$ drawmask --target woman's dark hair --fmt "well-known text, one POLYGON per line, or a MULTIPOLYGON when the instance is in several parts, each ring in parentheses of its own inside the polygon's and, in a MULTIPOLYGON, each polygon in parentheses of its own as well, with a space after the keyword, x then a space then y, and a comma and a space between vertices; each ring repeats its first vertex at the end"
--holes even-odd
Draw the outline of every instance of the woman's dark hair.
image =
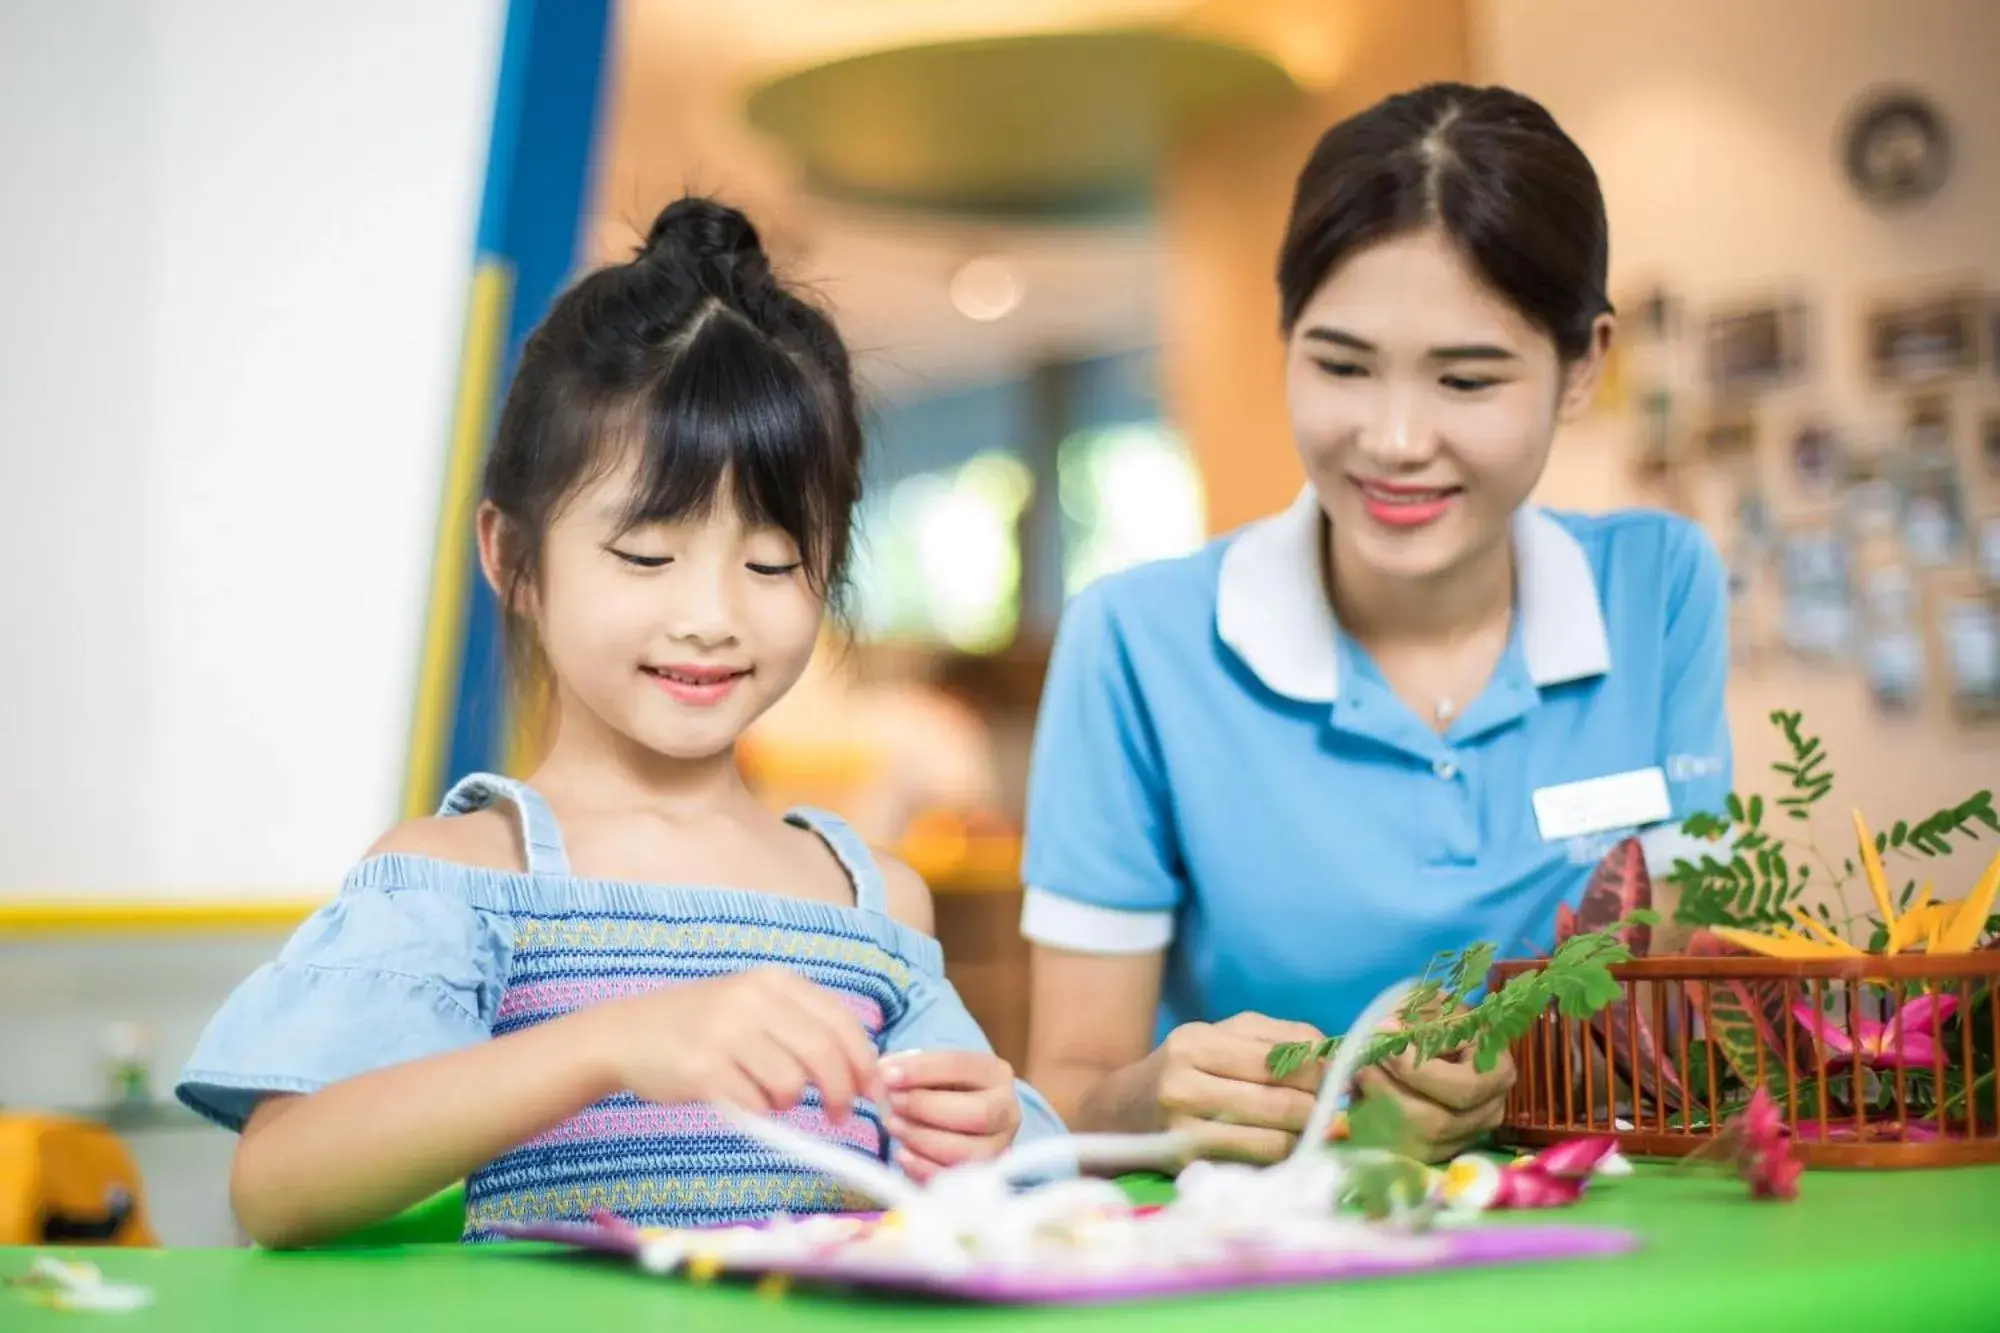
POLYGON ((1512 90, 1440 82, 1390 97, 1326 131, 1300 174, 1278 266, 1283 330, 1290 333, 1307 303, 1332 270, 1358 250, 1378 241, 1434 227, 1451 240, 1489 284, 1551 338, 1565 362, 1588 352, 1594 320, 1612 309, 1607 297, 1608 225, 1599 183, 1589 160, 1540 104, 1512 90))
MULTIPOLYGON (((845 587, 852 515, 860 490, 862 436, 848 353, 830 318, 776 280, 752 223, 736 208, 690 196, 664 208, 633 259, 591 271, 563 293, 527 340, 506 398, 485 470, 483 496, 504 518, 499 577, 502 606, 513 609, 539 576, 545 532, 563 505, 604 471, 636 457, 638 478, 622 520, 625 528, 702 517, 724 494, 749 523, 783 529, 796 543, 813 590, 836 606, 845 587)), ((510 609, 507 629, 517 672, 526 679, 539 657, 533 636, 510 609)))

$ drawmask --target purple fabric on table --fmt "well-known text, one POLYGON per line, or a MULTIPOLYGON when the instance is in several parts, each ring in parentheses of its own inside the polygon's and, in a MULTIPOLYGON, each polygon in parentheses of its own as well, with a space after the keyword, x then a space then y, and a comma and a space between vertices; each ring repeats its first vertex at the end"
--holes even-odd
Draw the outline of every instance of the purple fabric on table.
MULTIPOLYGON (((1024 1270, 975 1271, 955 1274, 921 1273, 890 1264, 867 1265, 856 1259, 816 1258, 732 1268, 742 1274, 781 1273, 798 1280, 907 1293, 986 1304, 1103 1304, 1285 1285, 1343 1281, 1456 1268, 1606 1256, 1630 1252, 1639 1242, 1633 1233, 1607 1229, 1558 1226, 1513 1226, 1430 1232, 1443 1251, 1411 1256, 1359 1253, 1325 1255, 1275 1254, 1263 1263, 1106 1274, 1076 1273, 1050 1274, 1024 1270)), ((636 1256, 644 1242, 641 1233, 629 1227, 579 1224, 508 1227, 505 1234, 515 1239, 548 1241, 590 1250, 636 1256)))

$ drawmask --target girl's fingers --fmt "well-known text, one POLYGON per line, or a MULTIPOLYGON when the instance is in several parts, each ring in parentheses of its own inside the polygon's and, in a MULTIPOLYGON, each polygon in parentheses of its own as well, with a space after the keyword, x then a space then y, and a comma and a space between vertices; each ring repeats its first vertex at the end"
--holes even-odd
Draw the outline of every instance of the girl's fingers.
POLYGON ((984 1136, 1000 1134, 1009 1128, 1009 1099, 989 1093, 926 1089, 891 1092, 891 1107, 898 1118, 920 1125, 965 1135, 984 1136))
POLYGON ((768 1115, 774 1108, 759 1084, 740 1067, 730 1066, 713 1076, 704 1094, 708 1101, 734 1106, 753 1115, 768 1115))
POLYGON ((899 1117, 891 1116, 887 1126, 889 1132, 898 1142, 903 1151, 913 1153, 939 1166, 954 1166, 972 1159, 988 1140, 985 1136, 968 1135, 909 1122, 899 1117))
POLYGON ((772 1036, 800 1065, 808 1082, 819 1088, 823 1107, 829 1119, 836 1123, 846 1119, 853 1106, 860 1076, 852 1067, 838 1035, 823 1022, 820 1015, 800 1009, 774 1028, 772 1036))
POLYGON ((1012 1070, 996 1056, 986 1052, 959 1050, 899 1052, 883 1058, 883 1079, 894 1089, 898 1087, 974 1091, 998 1087, 1011 1081, 1012 1070))
POLYGON ((799 998, 833 1040, 840 1059, 849 1073, 848 1084, 854 1091, 880 1103, 885 1099, 879 1068, 879 1054, 873 1041, 854 1014, 828 989, 802 980, 803 990, 799 998))
POLYGON ((895 1165, 908 1177, 919 1184, 926 1184, 947 1168, 943 1165, 903 1147, 898 1147, 894 1156, 895 1165))
POLYGON ((799 1104, 809 1080, 807 1071, 800 1061, 786 1046, 767 1033, 762 1038, 744 1043, 733 1055, 736 1066, 761 1094, 768 1111, 786 1111, 799 1104))

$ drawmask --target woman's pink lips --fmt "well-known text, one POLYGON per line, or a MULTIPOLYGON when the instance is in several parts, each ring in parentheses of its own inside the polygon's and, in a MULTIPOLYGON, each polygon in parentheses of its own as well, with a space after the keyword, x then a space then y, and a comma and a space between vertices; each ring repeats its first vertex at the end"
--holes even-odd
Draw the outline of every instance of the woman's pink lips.
POLYGON ((1434 523, 1448 512, 1460 493, 1456 487, 1418 486, 1350 478, 1360 497, 1365 511, 1373 521, 1391 528, 1414 528, 1434 523))

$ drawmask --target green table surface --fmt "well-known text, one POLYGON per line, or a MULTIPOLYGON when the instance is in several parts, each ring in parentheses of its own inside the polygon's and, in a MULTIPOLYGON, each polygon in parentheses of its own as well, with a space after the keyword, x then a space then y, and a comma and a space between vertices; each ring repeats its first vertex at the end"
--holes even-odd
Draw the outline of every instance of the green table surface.
MULTIPOLYGON (((94 1261, 111 1277, 151 1287, 152 1307, 128 1314, 81 1315, 42 1310, 0 1291, 0 1329, 77 1328, 79 1319, 129 1331, 282 1328, 291 1333, 364 1328, 669 1328, 679 1332, 763 1330, 1029 1326, 1038 1329, 1273 1329, 1430 1328, 1631 1333, 1636 1330, 1967 1329, 2000 1327, 2000 1167, 1923 1172, 1808 1172, 1796 1203, 1753 1202, 1734 1179, 1643 1164, 1632 1177, 1600 1181, 1575 1207, 1495 1219, 1504 1224, 1543 1221, 1627 1227, 1642 1236, 1642 1249, 1625 1257, 1474 1270, 1091 1309, 1003 1310, 795 1290, 776 1300, 734 1283, 703 1286, 645 1275, 624 1262, 540 1247, 428 1245, 283 1254, 237 1249, 45 1251, 94 1261)), ((40 1250, 0 1248, 0 1276, 19 1275, 40 1250)), ((1138 1186, 1140 1197, 1163 1198, 1162 1185, 1138 1186)))

